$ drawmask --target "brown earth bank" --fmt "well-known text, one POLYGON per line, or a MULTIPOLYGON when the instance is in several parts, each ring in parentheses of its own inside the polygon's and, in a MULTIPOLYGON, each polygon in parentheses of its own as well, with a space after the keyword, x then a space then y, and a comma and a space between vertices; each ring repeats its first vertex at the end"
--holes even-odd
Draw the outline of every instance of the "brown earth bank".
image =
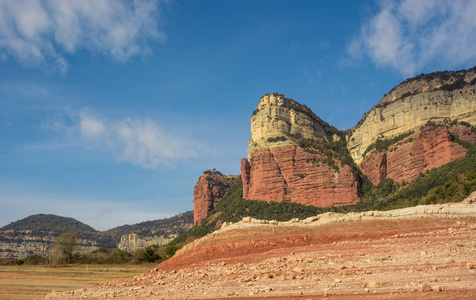
POLYGON ((162 299, 258 299, 262 298, 279 299, 318 299, 327 297, 333 299, 406 299, 423 298, 475 299, 476 292, 476 204, 463 203, 415 207, 386 212, 353 213, 345 215, 330 213, 300 221, 280 222, 263 221, 246 218, 242 222, 224 226, 216 232, 187 245, 171 259, 136 277, 76 291, 48 294, 47 299, 79 298, 84 299, 116 298, 121 299, 141 298, 162 299))

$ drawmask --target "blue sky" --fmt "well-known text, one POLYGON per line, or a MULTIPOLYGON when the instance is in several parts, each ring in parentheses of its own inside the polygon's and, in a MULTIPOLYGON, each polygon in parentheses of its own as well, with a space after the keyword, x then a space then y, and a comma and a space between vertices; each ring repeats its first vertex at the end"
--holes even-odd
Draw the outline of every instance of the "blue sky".
POLYGON ((193 186, 204 170, 216 168, 226 174, 239 174, 240 158, 245 157, 250 133, 249 119, 261 96, 267 93, 278 92, 307 105, 321 118, 340 129, 349 129, 392 88, 408 77, 433 71, 466 69, 476 66, 476 1, 470 1, 196 1, 163 1, 83 0, 79 1, 29 0, 0 0, 0 227, 32 214, 49 213, 75 218, 101 231, 121 225, 168 217, 193 208, 193 186))

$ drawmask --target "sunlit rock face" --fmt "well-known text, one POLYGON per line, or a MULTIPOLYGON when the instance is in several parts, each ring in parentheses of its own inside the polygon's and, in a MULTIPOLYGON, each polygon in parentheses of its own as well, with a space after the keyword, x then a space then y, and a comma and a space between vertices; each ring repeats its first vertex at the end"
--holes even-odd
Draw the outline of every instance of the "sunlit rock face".
POLYGON ((476 143, 476 135, 470 127, 459 125, 447 126, 426 126, 416 132, 382 150, 372 150, 365 154, 359 167, 372 183, 376 185, 385 179, 390 178, 399 183, 405 182, 410 184, 422 173, 441 166, 466 155, 468 149, 455 141, 455 136, 471 144, 476 143))
POLYGON ((338 138, 330 133, 328 124, 319 119, 308 107, 278 94, 266 94, 261 99, 251 119, 251 132, 252 138, 249 142, 248 159, 242 159, 241 166, 243 186, 243 197, 247 199, 267 201, 287 201, 323 207, 356 203, 358 199, 359 180, 350 167, 338 160, 332 159, 333 163, 329 164, 328 158, 322 151, 301 146, 300 141, 304 139, 310 139, 326 143, 338 138))
POLYGON ((199 225, 204 218, 206 218, 208 213, 212 211, 222 198, 225 196, 227 189, 240 181, 240 176, 227 175, 223 175, 219 172, 215 171, 210 171, 206 174, 202 175, 197 182, 194 189, 194 225, 199 225))
POLYGON ((352 157, 359 165, 362 161, 365 150, 379 138, 390 138, 411 131, 417 131, 431 121, 438 123, 452 121, 463 121, 475 126, 476 122, 476 67, 472 69, 454 72, 438 72, 419 76, 405 81, 385 95, 379 103, 364 115, 363 119, 353 128, 347 136, 348 148, 352 157))

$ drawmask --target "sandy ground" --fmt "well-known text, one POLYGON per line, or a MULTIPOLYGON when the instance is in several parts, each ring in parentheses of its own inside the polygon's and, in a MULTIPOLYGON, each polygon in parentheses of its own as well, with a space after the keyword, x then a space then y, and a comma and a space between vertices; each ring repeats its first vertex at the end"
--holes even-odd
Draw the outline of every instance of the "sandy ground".
POLYGON ((106 283, 96 287, 67 292, 48 294, 47 299, 79 298, 84 299, 116 298, 121 299, 223 299, 227 298, 242 299, 319 299, 323 298, 340 299, 413 299, 417 298, 434 299, 476 299, 476 204, 452 204, 454 205, 420 207, 386 213, 373 213, 342 215, 332 214, 300 222, 262 224, 258 221, 250 220, 227 226, 214 234, 191 243, 171 259, 142 274, 130 279, 106 283))
POLYGON ((151 268, 151 266, 127 265, 74 265, 57 268, 41 266, 32 266, 22 265, 20 266, 0 266, 0 299, 44 299, 47 294, 53 291, 65 291, 78 289, 88 287, 110 281, 132 277, 145 271, 151 268))

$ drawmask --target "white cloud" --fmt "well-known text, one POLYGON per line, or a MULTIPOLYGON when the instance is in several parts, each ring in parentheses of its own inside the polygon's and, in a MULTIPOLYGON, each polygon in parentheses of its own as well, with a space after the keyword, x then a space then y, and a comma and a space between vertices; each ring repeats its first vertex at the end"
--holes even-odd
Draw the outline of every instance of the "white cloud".
POLYGON ((413 75, 426 66, 436 62, 449 68, 462 64, 467 63, 476 58, 476 1, 466 0, 457 0, 451 1, 435 0, 421 1, 403 0, 401 1, 385 1, 380 3, 378 12, 362 25, 359 35, 355 37, 348 46, 348 52, 355 58, 369 57, 377 66, 395 68, 405 75, 413 75))
POLYGON ((168 166, 180 160, 197 157, 205 148, 200 142, 170 133, 155 122, 148 119, 134 119, 128 118, 121 120, 106 119, 86 108, 84 108, 69 121, 54 119, 44 123, 43 128, 54 132, 63 136, 64 141, 69 141, 70 146, 81 146, 89 150, 99 150, 103 153, 108 153, 118 161, 129 162, 144 168, 152 168, 168 166))
POLYGON ((80 111, 79 119, 80 117, 79 124, 80 130, 82 137, 87 138, 97 139, 103 137, 107 134, 106 129, 102 121, 98 118, 92 115, 88 109, 84 109, 80 111))
POLYGON ((69 66, 63 54, 72 54, 82 48, 102 53, 118 61, 127 61, 131 56, 144 55, 150 53, 147 43, 147 39, 155 39, 164 40, 165 36, 158 28, 160 22, 159 15, 159 5, 164 0, 136 0, 132 1, 122 0, 26 0, 0 0, 0 53, 2 60, 11 57, 28 67, 38 66, 46 63, 64 73, 69 66))
POLYGON ((183 158, 187 158, 196 156, 200 147, 198 143, 187 140, 167 133, 151 120, 134 120, 128 119, 119 123, 115 129, 117 134, 119 144, 121 149, 119 159, 132 162, 145 167, 155 167, 183 158))

